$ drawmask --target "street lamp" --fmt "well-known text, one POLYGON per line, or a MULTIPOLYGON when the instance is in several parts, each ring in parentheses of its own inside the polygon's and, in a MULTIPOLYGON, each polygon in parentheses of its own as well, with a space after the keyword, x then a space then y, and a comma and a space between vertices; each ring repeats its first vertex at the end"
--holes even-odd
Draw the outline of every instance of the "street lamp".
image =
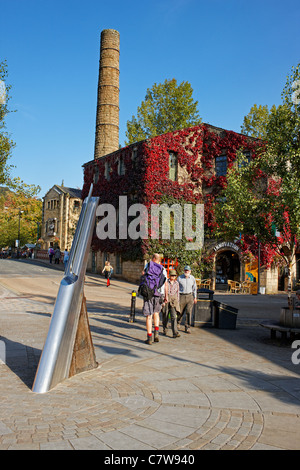
POLYGON ((40 224, 41 223, 37 222, 37 236, 36 245, 38 242, 39 238, 40 224))
POLYGON ((261 255, 261 246, 259 238, 258 240, 258 292, 256 293, 260 294, 260 269, 261 259, 260 261, 261 255))

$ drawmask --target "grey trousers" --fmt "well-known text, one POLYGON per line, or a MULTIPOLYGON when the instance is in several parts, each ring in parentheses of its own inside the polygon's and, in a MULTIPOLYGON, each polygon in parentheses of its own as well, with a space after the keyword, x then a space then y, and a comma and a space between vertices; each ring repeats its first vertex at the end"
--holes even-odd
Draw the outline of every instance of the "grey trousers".
POLYGON ((171 326, 173 334, 174 335, 178 334, 177 319, 177 312, 175 308, 170 305, 170 303, 167 303, 162 309, 162 320, 163 328, 166 329, 168 325, 169 315, 170 313, 171 321, 171 326))
POLYGON ((193 309, 194 301, 194 297, 192 293, 188 294, 180 294, 180 314, 177 319, 178 324, 180 324, 184 311, 185 310, 186 310, 185 327, 190 327, 191 326, 191 322, 193 309))

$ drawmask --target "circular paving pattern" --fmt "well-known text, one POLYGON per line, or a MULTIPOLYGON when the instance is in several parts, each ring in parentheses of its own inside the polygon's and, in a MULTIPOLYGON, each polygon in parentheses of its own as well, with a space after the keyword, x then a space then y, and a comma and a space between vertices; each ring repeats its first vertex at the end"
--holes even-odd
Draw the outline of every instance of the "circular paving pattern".
POLYGON ((157 448, 194 450, 199 449, 251 449, 259 437, 263 427, 263 418, 262 413, 220 409, 203 406, 162 403, 162 395, 156 387, 148 382, 139 382, 135 376, 124 375, 119 372, 104 373, 99 369, 81 374, 61 384, 47 394, 37 395, 28 390, 23 382, 15 378, 13 398, 8 396, 1 399, 1 414, 2 434, 0 438, 0 449, 35 448, 40 449, 88 446, 88 442, 92 439, 93 448, 118 449, 118 444, 113 445, 113 437, 119 437, 119 442, 130 440, 132 449, 147 447, 147 435, 152 432, 159 433, 161 441, 157 448))

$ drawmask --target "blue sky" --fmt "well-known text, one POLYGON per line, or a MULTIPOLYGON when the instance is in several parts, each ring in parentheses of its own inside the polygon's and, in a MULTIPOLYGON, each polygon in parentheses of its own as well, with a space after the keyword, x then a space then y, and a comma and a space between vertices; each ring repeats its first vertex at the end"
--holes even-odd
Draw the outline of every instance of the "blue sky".
POLYGON ((103 29, 117 29, 120 33, 120 145, 124 145, 127 120, 131 119, 144 97, 148 87, 174 77, 178 82, 187 81, 191 84, 202 121, 239 132, 244 117, 255 103, 270 106, 280 103, 282 90, 292 66, 300 62, 300 0, 142 0, 58 0, 0 0, 0 61, 7 59, 9 75, 8 82, 12 85, 10 107, 18 111, 7 116, 7 130, 16 144, 10 163, 15 165, 13 176, 20 176, 26 183, 41 185, 41 197, 56 183, 71 187, 82 187, 83 179, 82 164, 93 159, 95 131, 97 88, 100 50, 100 34, 103 29))

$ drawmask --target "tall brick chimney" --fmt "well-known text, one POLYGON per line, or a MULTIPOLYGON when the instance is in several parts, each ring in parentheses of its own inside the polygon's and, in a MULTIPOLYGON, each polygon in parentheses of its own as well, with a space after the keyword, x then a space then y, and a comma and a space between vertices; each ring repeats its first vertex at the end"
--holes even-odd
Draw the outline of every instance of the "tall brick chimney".
POLYGON ((115 151, 119 148, 119 66, 120 44, 120 36, 118 31, 111 29, 101 31, 100 59, 97 105, 95 141, 94 160, 115 151))

